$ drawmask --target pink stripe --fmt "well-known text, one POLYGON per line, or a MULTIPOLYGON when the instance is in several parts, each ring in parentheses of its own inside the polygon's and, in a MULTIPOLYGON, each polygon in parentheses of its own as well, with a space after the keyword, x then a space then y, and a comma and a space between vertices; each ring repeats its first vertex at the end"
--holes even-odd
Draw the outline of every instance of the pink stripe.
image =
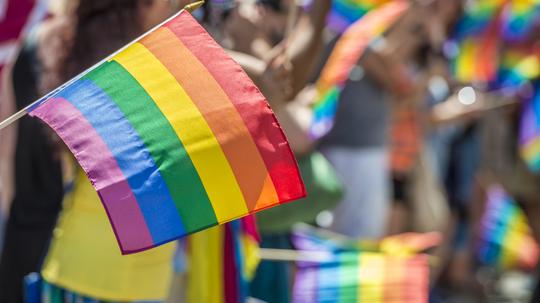
POLYGON ((29 113, 41 119, 54 129, 70 149, 84 170, 103 201, 107 201, 104 205, 113 227, 117 239, 123 251, 129 251, 145 247, 153 246, 152 238, 136 199, 114 156, 105 143, 90 123, 79 110, 64 98, 52 98, 29 113))

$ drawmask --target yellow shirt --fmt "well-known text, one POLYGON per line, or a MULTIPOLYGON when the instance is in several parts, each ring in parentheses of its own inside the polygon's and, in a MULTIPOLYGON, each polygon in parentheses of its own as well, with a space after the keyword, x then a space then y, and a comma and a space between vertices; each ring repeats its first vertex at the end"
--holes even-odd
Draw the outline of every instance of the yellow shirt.
POLYGON ((95 191, 84 173, 79 169, 75 181, 75 188, 64 200, 64 207, 54 232, 53 239, 42 272, 42 276, 47 282, 80 294, 102 300, 121 301, 149 301, 164 300, 168 292, 172 276, 172 259, 176 244, 171 243, 143 252, 123 256, 118 245, 105 211, 95 191))

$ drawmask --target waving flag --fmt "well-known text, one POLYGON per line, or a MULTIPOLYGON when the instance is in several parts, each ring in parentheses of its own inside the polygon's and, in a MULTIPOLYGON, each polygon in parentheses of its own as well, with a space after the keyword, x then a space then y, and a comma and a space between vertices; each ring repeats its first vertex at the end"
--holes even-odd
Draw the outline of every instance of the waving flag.
POLYGON ((363 248, 364 245, 351 245, 346 241, 332 240, 308 231, 297 231, 293 233, 293 242, 296 248, 307 255, 308 251, 314 251, 320 256, 319 260, 302 261, 297 263, 297 271, 293 295, 293 302, 303 303, 336 302, 350 303, 357 302, 387 303, 394 302, 423 303, 428 302, 429 284, 429 264, 427 255, 411 251, 407 244, 416 240, 420 248, 424 243, 426 248, 431 246, 428 242, 435 244, 431 239, 431 235, 415 235, 397 236, 393 239, 383 240, 380 247, 376 249, 363 248))
POLYGON ((330 57, 325 66, 317 83, 317 88, 318 98, 314 106, 314 116, 310 131, 312 137, 317 139, 325 135, 332 128, 335 115, 340 94, 353 68, 361 57, 370 42, 389 28, 397 19, 409 6, 408 2, 404 1, 392 1, 369 13, 350 27, 346 31, 337 43, 330 57))
MULTIPOLYGON (((450 54, 452 58, 452 71, 457 80, 464 82, 477 82, 488 83, 492 88, 511 87, 518 87, 523 81, 515 81, 517 76, 530 75, 531 67, 527 68, 526 74, 523 73, 525 68, 519 59, 527 57, 530 63, 532 56, 539 54, 530 48, 530 53, 524 53, 523 42, 527 43, 528 36, 532 33, 540 18, 540 1, 536 0, 479 0, 468 6, 463 16, 456 26, 452 41, 457 47, 455 53, 450 54), (508 79, 509 72, 514 79, 508 79)), ((529 80, 533 78, 525 78, 529 80)))
POLYGON ((54 129, 70 149, 92 182, 106 209, 123 253, 131 253, 150 248, 203 229, 239 218, 254 212, 305 196, 305 192, 294 157, 278 123, 264 97, 241 69, 187 12, 183 12, 85 75, 29 110, 31 115, 39 117, 54 129))
POLYGON ((535 84, 535 92, 531 99, 527 100, 523 105, 522 113, 520 123, 519 142, 521 155, 530 170, 535 173, 540 173, 540 86, 540 82, 535 84))
POLYGON ((348 27, 357 21, 370 11, 393 0, 332 0, 332 7, 328 17, 328 26, 335 31, 342 34, 348 27))
POLYGON ((481 228, 480 237, 477 248, 477 254, 481 263, 485 265, 493 266, 499 269, 511 269, 515 268, 532 269, 537 265, 539 250, 533 238, 525 216, 523 212, 517 204, 507 194, 499 185, 490 187, 488 191, 486 208, 481 223, 481 228))

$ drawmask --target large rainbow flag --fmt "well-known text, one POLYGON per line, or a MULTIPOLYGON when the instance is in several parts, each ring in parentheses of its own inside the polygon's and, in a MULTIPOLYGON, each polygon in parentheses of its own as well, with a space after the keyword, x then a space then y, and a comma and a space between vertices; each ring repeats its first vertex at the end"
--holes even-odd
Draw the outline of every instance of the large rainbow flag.
POLYGON ((40 118, 54 129, 70 149, 92 182, 106 209, 123 253, 131 253, 150 248, 203 229, 239 218, 254 212, 305 196, 305 190, 293 155, 286 139, 266 100, 244 72, 188 13, 184 11, 179 14, 85 75, 29 110, 31 115, 40 118))
POLYGON ((482 264, 495 267, 502 270, 518 268, 525 269, 532 269, 537 265, 539 253, 538 248, 533 238, 526 218, 522 210, 504 190, 500 185, 494 185, 488 189, 485 211, 481 221, 479 240, 477 244, 477 256, 482 264))
POLYGON ((421 303, 428 302, 429 286, 429 261, 427 255, 415 253, 408 251, 407 242, 398 243, 394 240, 390 240, 392 248, 401 247, 396 251, 366 250, 360 246, 350 245, 341 241, 335 241, 315 234, 295 231, 293 235, 293 243, 297 249, 305 253, 313 250, 320 256, 318 260, 297 262, 297 270, 293 293, 293 302, 304 303, 334 302, 343 303, 363 302, 378 303, 421 303))
POLYGON ((371 41, 389 28, 402 14, 410 6, 407 1, 398 0, 392 1, 368 13, 362 18, 348 28, 337 43, 329 59, 322 70, 321 75, 316 85, 317 93, 317 100, 314 105, 313 112, 313 120, 310 131, 312 137, 317 139, 328 133, 332 127, 337 108, 339 97, 348 78, 350 73, 360 58, 371 41))

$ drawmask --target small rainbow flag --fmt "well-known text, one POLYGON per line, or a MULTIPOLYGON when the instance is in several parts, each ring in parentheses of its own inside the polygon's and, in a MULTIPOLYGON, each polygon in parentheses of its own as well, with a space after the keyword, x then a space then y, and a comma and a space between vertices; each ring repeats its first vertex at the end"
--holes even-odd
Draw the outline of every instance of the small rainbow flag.
POLYGON ((324 251, 328 254, 319 260, 297 262, 297 270, 293 293, 293 302, 303 303, 340 302, 348 303, 355 302, 386 303, 394 302, 421 303, 428 302, 429 286, 429 263, 427 255, 419 254, 395 254, 379 251, 367 251, 341 246, 339 242, 335 242, 307 234, 294 233, 293 240, 295 247, 302 252, 316 251, 320 257, 324 251))
POLYGON ((249 293, 249 283, 253 277, 259 261, 259 235, 256 229, 256 224, 253 216, 248 216, 201 232, 187 238, 187 257, 189 261, 187 277, 186 302, 240 303, 247 301, 249 293))
POLYGON ((481 228, 479 241, 477 247, 477 254, 479 259, 482 264, 495 267, 502 270, 515 268, 528 269, 532 269, 537 265, 539 252, 536 244, 533 238, 525 216, 523 212, 520 208, 504 190, 500 185, 494 185, 488 189, 486 206, 484 214, 481 220, 481 228))
POLYGON ((370 42, 389 28, 402 14, 409 6, 408 1, 392 1, 370 12, 364 17, 349 27, 337 43, 329 59, 326 64, 316 85, 318 97, 313 109, 314 115, 310 131, 312 137, 316 139, 320 138, 326 134, 332 128, 335 115, 340 94, 353 68, 361 57, 370 42))
POLYGON ((503 32, 505 40, 510 42, 524 40, 538 23, 540 15, 540 1, 536 0, 511 0, 505 8, 503 12, 503 32))
POLYGON ((370 11, 393 0, 332 0, 332 7, 327 20, 329 28, 338 33, 342 33, 351 25, 357 21, 370 11))
POLYGON ((516 88, 515 84, 521 85, 524 74, 531 74, 531 69, 537 66, 525 66, 533 61, 532 57, 536 52, 524 53, 522 42, 526 41, 529 35, 537 24, 540 16, 540 1, 534 0, 480 0, 468 5, 463 16, 456 26, 452 43, 457 46, 457 52, 451 54, 452 60, 452 71, 457 80, 464 82, 479 82, 489 84, 491 88, 516 88))
POLYGON ((540 48, 534 46, 532 47, 515 47, 506 51, 502 54, 501 60, 498 72, 497 78, 494 84, 497 88, 517 88, 540 76, 540 48))
POLYGON ((110 59, 31 109, 29 114, 40 118, 54 129, 74 154, 98 193, 106 209, 123 253, 131 253, 154 247, 191 233, 239 218, 254 212, 305 196, 305 190, 293 155, 286 139, 266 100, 244 72, 188 13, 183 11, 110 59))
POLYGON ((451 64, 452 72, 456 79, 462 82, 478 82, 487 83, 491 81, 496 77, 499 59, 500 27, 501 14, 502 8, 498 2, 490 0, 477 2, 464 16, 457 24, 454 36, 454 43, 459 44, 459 49, 452 59, 451 64))
POLYGON ((519 142, 521 155, 530 170, 535 173, 540 173, 540 82, 537 82, 534 87, 535 92, 532 98, 526 101, 523 105, 520 125, 519 142))

